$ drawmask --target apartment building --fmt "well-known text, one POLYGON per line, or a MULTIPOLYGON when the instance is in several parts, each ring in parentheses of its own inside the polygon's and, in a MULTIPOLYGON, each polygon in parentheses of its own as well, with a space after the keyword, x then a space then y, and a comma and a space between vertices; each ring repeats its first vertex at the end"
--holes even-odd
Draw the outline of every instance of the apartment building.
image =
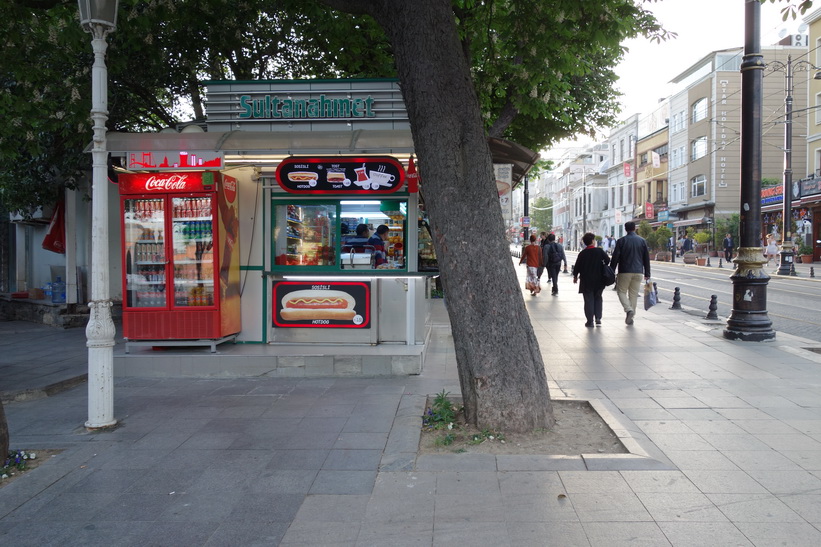
MULTIPOLYGON (((673 79, 680 90, 670 98, 671 112, 668 149, 669 153, 669 218, 676 229, 692 226, 698 229, 709 229, 715 219, 728 217, 740 209, 740 172, 741 82, 740 67, 743 55, 743 47, 711 52, 673 79)), ((763 77, 762 142, 762 179, 774 182, 782 180, 784 167, 784 125, 785 75, 775 68, 786 62, 789 56, 798 57, 806 54, 806 48, 798 46, 770 46, 762 48, 763 59, 768 65, 763 77)), ((806 82, 795 81, 794 111, 806 111, 806 82)), ((806 135, 807 124, 804 116, 793 120, 793 134, 806 135)), ((802 157, 806 152, 806 144, 794 138, 792 153, 794 157, 802 157)), ((780 218, 774 210, 767 225, 773 228, 780 218)))

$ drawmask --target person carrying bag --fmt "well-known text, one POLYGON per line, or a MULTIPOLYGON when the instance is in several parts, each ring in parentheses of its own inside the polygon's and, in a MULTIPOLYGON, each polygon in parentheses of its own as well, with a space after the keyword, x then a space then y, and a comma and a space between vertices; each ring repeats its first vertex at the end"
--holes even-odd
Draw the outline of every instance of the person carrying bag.
POLYGON ((586 247, 579 254, 573 268, 573 280, 574 284, 580 280, 578 292, 582 294, 584 299, 584 309, 586 320, 585 327, 593 327, 594 325, 600 328, 603 310, 603 301, 602 294, 606 285, 603 273, 604 268, 609 268, 610 258, 604 250, 596 246, 594 234, 588 232, 581 238, 586 247))

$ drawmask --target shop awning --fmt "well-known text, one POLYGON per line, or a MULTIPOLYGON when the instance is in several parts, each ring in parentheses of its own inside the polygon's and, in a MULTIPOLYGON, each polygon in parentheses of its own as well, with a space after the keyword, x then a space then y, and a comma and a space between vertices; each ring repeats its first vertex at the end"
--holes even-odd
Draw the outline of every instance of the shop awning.
MULTIPOLYGON (((258 158, 267 155, 285 156, 290 155, 412 154, 414 149, 410 130, 360 130, 349 131, 292 131, 270 132, 242 131, 220 132, 183 132, 133 133, 111 132, 107 134, 106 148, 113 156, 123 156, 130 152, 154 152, 184 150, 209 150, 226 154, 258 158)), ((500 138, 489 138, 488 141, 494 163, 508 163, 513 165, 513 176, 514 188, 539 159, 539 154, 517 144, 500 138)), ((90 144, 85 151, 92 150, 90 144)))
POLYGON ((679 227, 695 225, 704 224, 705 220, 702 218, 695 219, 690 219, 675 221, 673 223, 674 227, 679 227))

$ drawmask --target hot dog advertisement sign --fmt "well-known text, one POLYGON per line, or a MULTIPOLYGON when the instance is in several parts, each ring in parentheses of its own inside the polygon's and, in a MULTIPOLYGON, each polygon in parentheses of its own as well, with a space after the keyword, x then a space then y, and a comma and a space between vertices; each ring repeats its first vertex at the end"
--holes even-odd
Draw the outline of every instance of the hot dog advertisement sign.
POLYGON ((370 282, 302 282, 280 281, 273 284, 273 301, 275 306, 273 320, 275 326, 283 328, 370 328, 370 303, 371 291, 370 282))
POLYGON ((337 193, 342 194, 384 194, 396 192, 402 187, 405 179, 405 171, 401 163, 393 157, 385 156, 372 156, 363 158, 349 157, 322 158, 310 157, 291 157, 282 161, 276 171, 276 180, 280 187, 288 193, 317 194, 337 193))

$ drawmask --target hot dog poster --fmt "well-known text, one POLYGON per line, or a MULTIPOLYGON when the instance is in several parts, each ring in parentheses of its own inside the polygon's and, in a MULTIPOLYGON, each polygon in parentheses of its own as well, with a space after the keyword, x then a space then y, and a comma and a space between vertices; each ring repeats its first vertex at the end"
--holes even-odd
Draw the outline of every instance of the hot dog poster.
POLYGON ((370 282, 302 282, 280 281, 273 283, 274 325, 278 327, 323 328, 370 328, 370 282))
POLYGON ((385 156, 373 156, 364 158, 348 157, 322 158, 291 157, 282 161, 276 171, 276 181, 282 189, 290 193, 315 194, 342 193, 347 194, 383 194, 395 192, 401 188, 405 179, 405 171, 401 163, 393 157, 385 156))

